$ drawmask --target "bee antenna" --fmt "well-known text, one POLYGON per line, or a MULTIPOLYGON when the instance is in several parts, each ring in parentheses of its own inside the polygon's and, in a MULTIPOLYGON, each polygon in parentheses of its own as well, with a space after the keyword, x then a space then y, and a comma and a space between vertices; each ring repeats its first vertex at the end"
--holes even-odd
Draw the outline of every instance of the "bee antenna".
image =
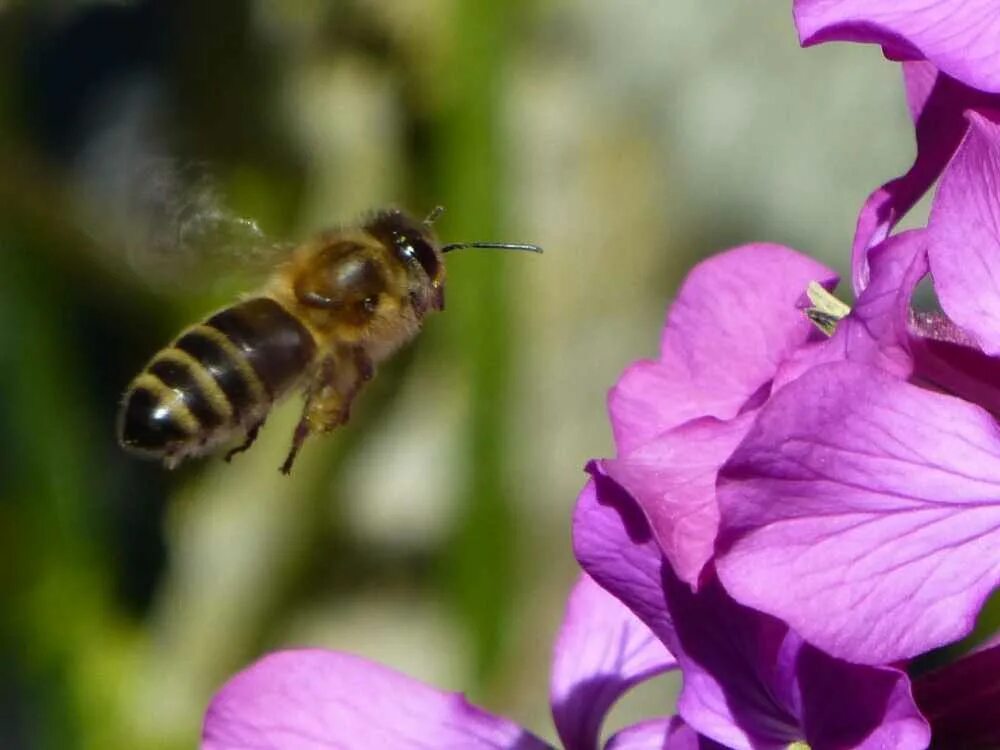
POLYGON ((427 226, 431 226, 445 211, 445 207, 441 205, 436 205, 422 222, 427 226))
POLYGON ((478 242, 449 243, 441 248, 441 253, 447 253, 456 250, 468 248, 499 249, 543 253, 543 248, 532 244, 512 243, 478 242))

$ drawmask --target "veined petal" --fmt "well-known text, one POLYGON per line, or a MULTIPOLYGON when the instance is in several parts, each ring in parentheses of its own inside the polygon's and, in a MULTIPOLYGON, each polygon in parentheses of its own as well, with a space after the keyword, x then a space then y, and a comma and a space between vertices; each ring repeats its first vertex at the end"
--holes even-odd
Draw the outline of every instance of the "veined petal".
POLYGON ((648 522, 632 498, 618 485, 604 474, 598 463, 593 462, 587 467, 592 477, 579 496, 573 517, 573 537, 574 551, 584 570, 592 579, 621 601, 661 640, 669 651, 677 658, 673 645, 674 624, 666 607, 661 574, 663 557, 648 522))
POLYGON ((1000 432, 987 412, 961 400, 921 389, 872 368, 848 362, 813 369, 780 391, 760 412, 752 430, 721 472, 718 492, 721 514, 717 567, 724 585, 737 600, 783 619, 809 641, 835 656, 862 663, 881 664, 908 658, 968 634, 981 603, 1000 579, 1000 432))
POLYGON ((814 367, 835 362, 848 361, 875 366, 904 380, 912 376, 914 365, 911 349, 915 339, 910 330, 911 309, 910 300, 919 281, 927 274, 926 233, 921 230, 912 230, 888 238, 870 251, 870 282, 861 293, 852 312, 838 323, 835 334, 828 340, 802 347, 783 364, 775 378, 773 392, 777 391, 814 367))
POLYGON ((971 111, 968 115, 971 127, 942 178, 932 210, 929 225, 932 241, 929 251, 931 269, 940 303, 950 319, 974 337, 986 354, 1000 355, 1000 124, 995 120, 971 111))
POLYGON ((699 263, 688 276, 670 310, 662 336, 660 361, 639 362, 626 371, 610 394, 609 403, 615 439, 620 453, 630 450, 667 430, 697 417, 733 418, 770 381, 782 359, 816 332, 795 307, 808 283, 815 280, 831 290, 838 281, 834 272, 813 260, 784 246, 762 243, 739 247, 699 263))
POLYGON ((736 603, 712 575, 697 593, 675 577, 652 540, 652 533, 630 496, 596 470, 593 481, 580 496, 574 518, 574 546, 578 559, 591 576, 636 612, 669 647, 681 666, 684 684, 679 703, 680 715, 693 730, 729 748, 786 748, 790 742, 802 740, 815 747, 925 748, 930 736, 910 696, 908 678, 898 670, 849 664, 831 657, 806 644, 781 621, 736 603))
POLYGON ((1000 107, 1000 95, 986 93, 970 88, 939 72, 927 62, 911 62, 903 65, 908 101, 914 119, 917 151, 913 164, 905 174, 886 183, 871 194, 861 209, 852 246, 852 275, 856 292, 860 293, 868 284, 868 250, 885 239, 903 216, 917 203, 943 172, 968 130, 967 109, 1000 107))
POLYGON ((844 0, 795 0, 794 15, 800 39, 804 46, 830 41, 845 41, 881 44, 889 56, 898 59, 926 59, 952 77, 972 87, 986 91, 1000 92, 1000 49, 995 42, 1000 36, 1000 3, 994 0, 844 0))
POLYGON ((837 330, 833 338, 843 341, 844 359, 861 364, 869 364, 901 379, 908 379, 914 370, 910 349, 911 298, 918 284, 928 273, 927 250, 928 239, 924 230, 913 230, 890 237, 872 250, 869 255, 871 272, 870 285, 860 294, 852 312, 837 330))
POLYGON ((1000 742, 1000 645, 994 645, 969 654, 948 665, 920 677, 914 683, 914 690, 918 704, 931 725, 935 742, 941 747, 997 747, 1000 742))
POLYGON ((550 692, 554 722, 565 747, 571 750, 597 750, 603 719, 615 701, 634 685, 676 667, 676 661, 663 644, 627 607, 584 574, 571 593, 563 623, 555 647, 550 692))
POLYGON ((888 238, 869 252, 870 282, 861 294, 851 314, 840 322, 832 339, 802 348, 785 362, 775 379, 774 391, 810 368, 825 363, 845 360, 875 366, 902 379, 943 391, 980 405, 996 416, 1000 415, 1000 357, 987 356, 967 333, 942 314, 913 312, 910 302, 917 285, 929 272, 927 252, 933 239, 927 230, 911 230, 888 238))
POLYGON ((670 719, 659 719, 638 724, 616 733, 605 746, 605 750, 725 750, 724 746, 698 734, 681 719, 675 716, 670 719))
POLYGON ((747 413, 726 422, 711 418, 695 420, 663 434, 617 459, 601 461, 602 469, 636 500, 646 516, 664 554, 679 577, 696 588, 699 574, 713 553, 718 526, 719 514, 715 496, 716 479, 719 470, 750 428, 753 414, 747 413))
POLYGON ((547 745, 517 725, 468 704, 462 695, 442 692, 388 668, 353 655, 323 650, 279 651, 260 660, 230 679, 211 701, 203 726, 202 750, 329 750, 333 748, 365 750, 423 750, 430 747, 457 750, 543 750, 547 745))

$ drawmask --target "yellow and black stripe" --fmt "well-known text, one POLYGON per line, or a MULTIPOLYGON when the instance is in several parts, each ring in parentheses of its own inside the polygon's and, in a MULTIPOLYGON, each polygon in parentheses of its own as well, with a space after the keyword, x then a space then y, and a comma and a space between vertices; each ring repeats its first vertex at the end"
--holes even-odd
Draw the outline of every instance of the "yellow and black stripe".
POLYGON ((133 382, 125 398, 119 424, 119 437, 123 445, 140 451, 171 454, 193 443, 204 443, 220 430, 230 430, 264 414, 276 397, 285 391, 309 365, 315 353, 315 341, 307 329, 278 303, 270 298, 257 297, 224 309, 204 322, 187 330, 172 344, 157 354, 144 371, 133 382))

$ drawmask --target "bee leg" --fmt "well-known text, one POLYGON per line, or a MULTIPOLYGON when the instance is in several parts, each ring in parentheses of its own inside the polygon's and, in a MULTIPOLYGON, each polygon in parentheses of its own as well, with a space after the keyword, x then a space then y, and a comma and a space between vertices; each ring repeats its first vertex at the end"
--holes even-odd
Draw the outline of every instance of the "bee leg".
POLYGON ((311 431, 305 414, 296 427, 293 436, 292 444, 284 462, 279 469, 281 473, 287 476, 290 472, 299 451, 306 438, 309 436, 311 431))
POLYGON ((313 425, 314 419, 312 415, 314 404, 327 384, 332 381, 335 373, 336 363, 332 357, 327 357, 320 363, 315 375, 307 388, 302 414, 293 433, 292 442, 287 456, 279 469, 281 473, 287 476, 290 472, 301 446, 313 431, 313 425))
POLYGON ((243 443, 229 450, 224 457, 225 462, 229 463, 234 456, 247 450, 251 447, 257 438, 259 430, 265 421, 262 419, 250 427, 246 433, 245 439, 243 443))
POLYGON ((352 402, 364 383, 374 375, 374 366, 370 359, 360 347, 343 347, 321 363, 308 389, 302 415, 296 427, 289 452, 280 470, 283 474, 288 474, 302 445, 311 434, 329 432, 348 421, 352 402))
POLYGON ((320 432, 329 432, 349 421, 353 401, 365 383, 373 378, 375 371, 374 363, 361 347, 344 348, 338 352, 338 364, 334 379, 325 383, 315 401, 311 415, 320 432))

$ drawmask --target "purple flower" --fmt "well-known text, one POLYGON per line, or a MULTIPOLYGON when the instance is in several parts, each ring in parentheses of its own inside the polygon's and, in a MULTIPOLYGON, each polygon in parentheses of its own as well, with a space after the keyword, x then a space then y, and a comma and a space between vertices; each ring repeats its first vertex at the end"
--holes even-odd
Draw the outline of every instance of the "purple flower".
POLYGON ((629 491, 643 509, 664 552, 679 577, 693 586, 713 550, 719 520, 715 492, 716 473, 751 426, 753 414, 769 396, 772 381, 781 364, 808 342, 823 338, 796 307, 811 280, 832 288, 838 279, 832 271, 791 249, 771 244, 754 244, 731 250, 701 263, 691 271, 672 306, 662 335, 660 359, 635 363, 623 375, 608 398, 618 457, 602 462, 602 469, 629 491))
MULTIPOLYGON (((202 750, 243 750, 248 747, 279 750, 315 750, 330 748, 405 750, 424 748, 540 750, 549 746, 520 726, 470 705, 460 694, 442 692, 388 668, 350 654, 321 650, 293 650, 270 654, 232 678, 217 694, 206 711, 202 750)), ((666 648, 628 608, 584 575, 572 592, 557 643, 552 667, 551 697, 553 720, 567 750, 596 750, 603 720, 613 703, 632 686, 674 667, 676 662, 666 648)), ((680 720, 654 719, 622 730, 603 746, 609 750, 637 750, 707 748, 680 720)))
POLYGON ((967 109, 984 110, 1000 107, 1000 49, 995 40, 1000 37, 1000 3, 991 0, 795 0, 794 9, 795 20, 803 46, 838 40, 880 44, 888 58, 902 61, 909 108, 916 127, 917 155, 909 171, 879 188, 866 200, 858 221, 853 248, 853 276, 856 289, 863 289, 868 282, 867 251, 885 238, 900 219, 938 179, 968 131, 967 109))
POLYGON ((793 742, 804 742, 815 748, 926 748, 930 730, 913 701, 907 676, 896 668, 855 665, 832 657, 805 642, 782 621, 736 603, 707 568, 697 593, 679 579, 657 545, 650 525, 632 497, 594 467, 594 478, 579 499, 574 520, 574 548, 583 567, 598 582, 627 604, 670 649, 679 661, 684 681, 677 712, 692 730, 729 748, 786 748, 793 742))
POLYGON ((962 400, 922 389, 869 366, 843 362, 814 368, 778 392, 758 417, 750 433, 721 472, 718 493, 722 516, 717 565, 721 581, 737 600, 782 618, 810 642, 836 656, 875 665, 910 657, 967 635, 984 600, 1000 580, 1000 430, 989 413, 962 400))
POLYGON ((716 563, 722 581, 735 599, 785 620, 806 639, 835 656, 874 665, 909 658, 967 635, 984 600, 1000 580, 1000 437, 994 415, 1000 414, 1000 361, 984 349, 995 341, 996 333, 982 325, 999 311, 993 259, 1000 251, 993 212, 1000 203, 1000 149, 995 149, 1000 131, 989 119, 973 114, 973 126, 941 181, 928 228, 891 237, 869 251, 870 280, 851 315, 841 321, 832 340, 801 348, 778 372, 775 392, 721 472, 716 489, 721 518, 716 563), (947 311, 970 330, 939 314, 914 314, 909 305, 914 288, 932 270, 947 311))
MULTIPOLYGON (((893 235, 871 251, 871 276, 855 307, 828 340, 811 334, 796 303, 808 277, 831 280, 828 272, 789 249, 753 245, 717 256, 692 271, 667 319, 661 362, 641 362, 627 370, 611 395, 610 408, 619 456, 598 466, 639 507, 674 581, 690 584, 686 597, 717 596, 733 609, 751 607, 776 619, 789 642, 808 643, 826 657, 880 666, 917 655, 967 634, 984 600, 1000 580, 1000 431, 990 412, 1000 412, 1000 362, 984 353, 969 335, 942 315, 915 315, 909 304, 914 288, 927 274, 935 229, 893 235), (749 330, 754 319, 765 330, 749 330)), ((690 678, 689 649, 653 627, 679 660, 687 682, 690 678)), ((681 716, 696 730, 730 745, 735 738, 715 734, 682 703, 681 716)), ((642 616, 643 612, 581 555, 587 571, 642 616)), ((703 613, 700 627, 715 617, 738 623, 738 616, 721 611, 703 613)), ((946 221, 966 221, 956 203, 946 221)), ((951 205, 944 186, 937 205, 951 205)), ((747 624, 751 642, 764 638, 747 624)))

